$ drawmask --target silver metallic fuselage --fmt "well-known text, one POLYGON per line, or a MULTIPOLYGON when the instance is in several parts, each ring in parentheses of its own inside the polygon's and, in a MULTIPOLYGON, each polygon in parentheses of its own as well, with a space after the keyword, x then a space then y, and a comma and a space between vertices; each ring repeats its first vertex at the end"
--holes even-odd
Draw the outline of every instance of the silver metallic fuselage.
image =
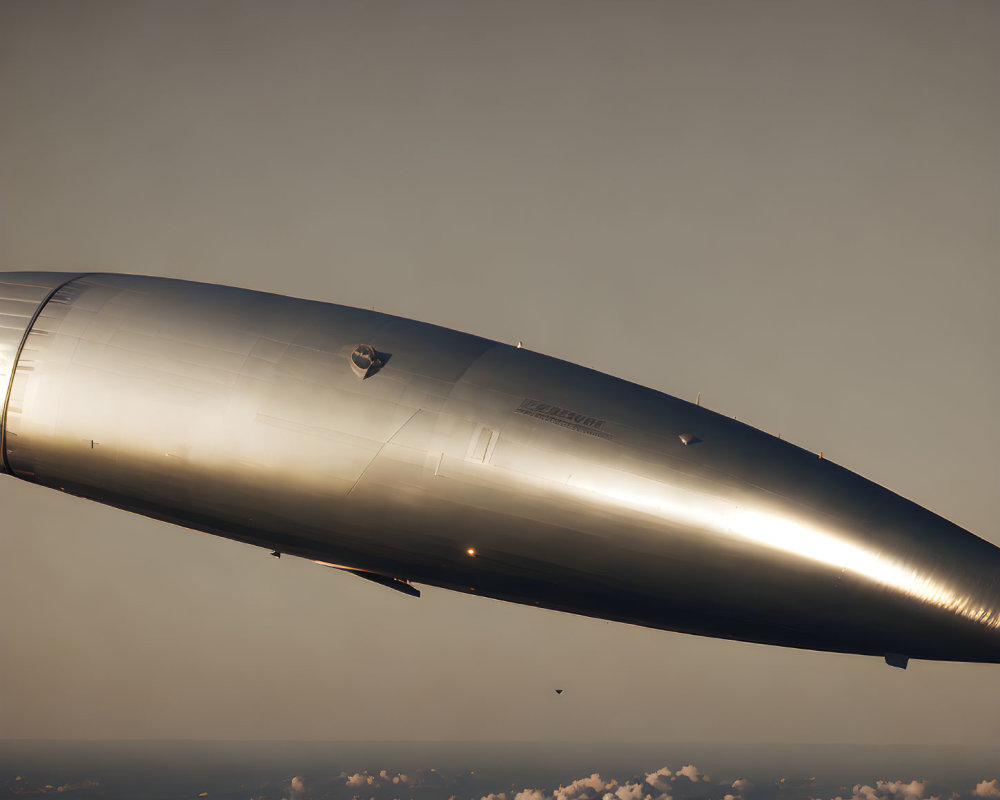
POLYGON ((1000 662, 1000 550, 955 525, 827 460, 706 408, 572 364, 463 333, 370 311, 206 284, 115 274, 0 273, 0 385, 4 471, 23 479, 155 518, 288 553, 385 576, 651 627, 803 648, 916 658, 1000 662), (349 359, 359 344, 369 344, 383 361, 365 377, 349 359))

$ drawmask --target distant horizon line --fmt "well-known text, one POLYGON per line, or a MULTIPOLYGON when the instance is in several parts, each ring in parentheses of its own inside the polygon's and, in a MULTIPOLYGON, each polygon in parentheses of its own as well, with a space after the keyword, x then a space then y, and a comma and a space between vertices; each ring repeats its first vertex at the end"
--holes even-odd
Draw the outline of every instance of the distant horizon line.
POLYGON ((193 738, 157 737, 115 738, 9 737, 0 737, 0 745, 33 743, 112 744, 236 744, 314 745, 359 744, 384 745, 562 745, 584 746, 588 745, 611 746, 690 746, 783 747, 801 748, 812 747, 847 747, 888 749, 901 747, 926 749, 995 749, 1000 741, 973 745, 957 743, 860 741, 817 741, 811 742, 780 740, 671 740, 649 739, 623 740, 591 739, 331 739, 253 738, 225 738, 213 737, 193 738))

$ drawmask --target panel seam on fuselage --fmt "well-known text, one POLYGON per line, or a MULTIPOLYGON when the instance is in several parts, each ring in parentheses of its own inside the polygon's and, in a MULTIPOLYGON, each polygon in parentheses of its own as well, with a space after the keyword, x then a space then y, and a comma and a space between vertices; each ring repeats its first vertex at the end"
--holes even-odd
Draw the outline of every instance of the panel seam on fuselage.
POLYGON ((357 478, 345 495, 345 497, 349 496, 359 484, 369 469, 384 449, 406 425, 423 409, 417 408, 381 445, 375 454, 361 471, 357 478))
POLYGON ((58 292, 71 283, 93 273, 79 273, 61 283, 51 290, 37 306, 26 327, 11 363, 9 377, 0 418, 0 463, 7 474, 14 475, 7 457, 7 421, 8 409, 18 364, 24 347, 31 332, 41 313, 54 296, 58 292))

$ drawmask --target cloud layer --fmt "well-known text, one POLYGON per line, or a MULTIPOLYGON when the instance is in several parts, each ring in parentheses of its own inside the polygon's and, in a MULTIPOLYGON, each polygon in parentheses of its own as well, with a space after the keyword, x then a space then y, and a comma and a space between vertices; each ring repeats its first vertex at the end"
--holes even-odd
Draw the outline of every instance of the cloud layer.
MULTIPOLYGON (((478 776, 475 770, 451 771, 432 768, 407 768, 406 772, 385 769, 310 775, 306 773, 263 781, 251 794, 255 800, 405 800, 422 797, 446 800, 1000 800, 1000 777, 964 781, 964 785, 946 785, 919 778, 880 778, 865 782, 838 784, 831 778, 802 778, 793 776, 771 781, 734 775, 712 777, 693 763, 679 763, 630 774, 609 775, 594 771, 555 785, 525 785, 516 781, 517 765, 498 773, 478 776)), ((0 795, 5 788, 9 795, 71 794, 96 797, 101 782, 88 778, 47 782, 19 775, 8 780, 0 779, 0 795)), ((194 797, 222 796, 214 792, 196 791, 194 797)))

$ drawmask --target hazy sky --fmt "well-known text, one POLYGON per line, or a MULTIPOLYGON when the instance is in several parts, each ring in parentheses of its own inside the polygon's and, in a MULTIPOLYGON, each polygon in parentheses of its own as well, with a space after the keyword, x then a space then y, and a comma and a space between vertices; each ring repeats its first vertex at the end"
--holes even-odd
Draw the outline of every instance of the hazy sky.
MULTIPOLYGON (((0 2, 0 269, 124 271, 224 283, 388 311, 531 347, 702 403, 810 447, 1000 545, 1000 317, 1000 5, 995 2, 98 2, 0 2)), ((103 738, 749 740, 1000 744, 1000 666, 913 663, 905 673, 870 658, 790 651, 639 629, 429 589, 417 600, 312 564, 152 521, 5 478, 0 479, 0 737, 103 738)))

